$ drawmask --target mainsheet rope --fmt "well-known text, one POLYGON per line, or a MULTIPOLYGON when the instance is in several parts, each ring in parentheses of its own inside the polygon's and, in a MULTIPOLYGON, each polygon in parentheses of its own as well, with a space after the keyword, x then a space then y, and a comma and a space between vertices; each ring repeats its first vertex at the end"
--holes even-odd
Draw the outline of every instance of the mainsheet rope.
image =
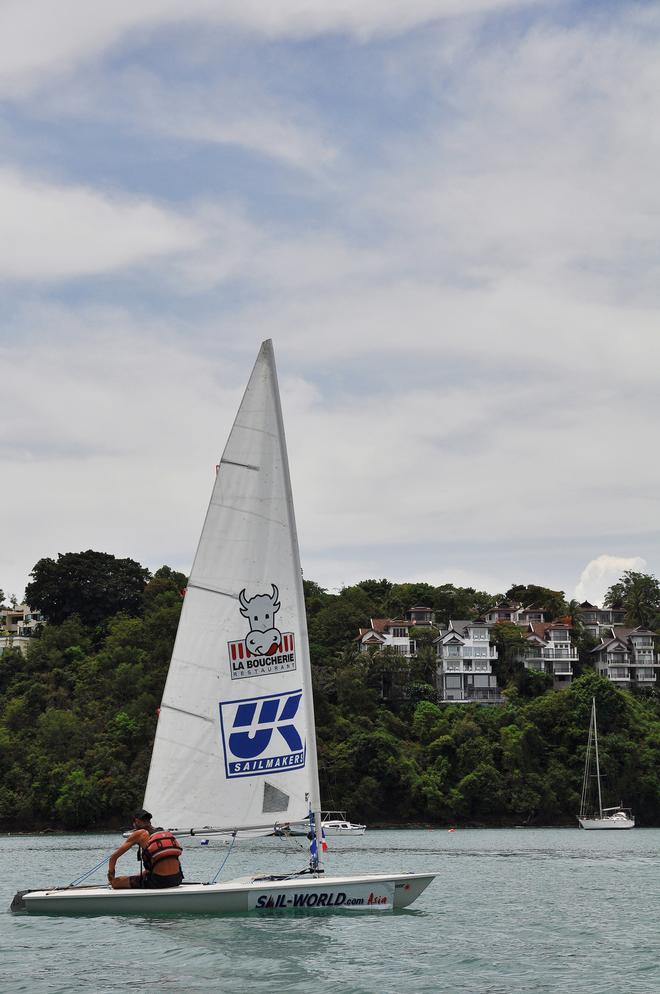
POLYGON ((106 863, 110 860, 110 855, 107 855, 96 865, 91 869, 78 878, 71 882, 68 886, 75 887, 106 863))
POLYGON ((209 881, 209 884, 213 884, 216 882, 230 855, 237 837, 237 833, 235 830, 232 834, 232 840, 228 849, 226 856, 212 880, 209 881))

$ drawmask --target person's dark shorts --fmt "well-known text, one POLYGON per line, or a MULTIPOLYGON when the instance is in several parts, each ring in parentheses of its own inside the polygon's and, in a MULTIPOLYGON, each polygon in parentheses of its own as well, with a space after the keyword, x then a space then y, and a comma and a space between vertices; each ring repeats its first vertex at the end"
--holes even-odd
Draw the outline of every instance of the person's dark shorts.
POLYGON ((159 875, 151 872, 138 875, 134 875, 129 877, 131 889, 156 889, 176 887, 180 885, 185 877, 180 870, 177 874, 159 875))

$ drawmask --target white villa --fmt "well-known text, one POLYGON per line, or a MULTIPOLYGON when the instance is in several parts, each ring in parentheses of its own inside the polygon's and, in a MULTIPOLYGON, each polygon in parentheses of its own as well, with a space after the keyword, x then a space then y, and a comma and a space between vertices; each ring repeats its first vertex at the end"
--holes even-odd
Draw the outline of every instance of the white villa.
POLYGON ((578 659, 578 652, 571 642, 571 626, 561 622, 530 621, 524 636, 527 647, 517 658, 527 669, 539 671, 553 676, 553 689, 561 689, 570 683, 573 675, 573 665, 578 659))
POLYGON ((656 683, 660 664, 660 655, 655 650, 656 633, 641 626, 633 629, 617 625, 610 628, 608 636, 603 637, 601 643, 591 651, 595 667, 600 674, 619 686, 626 688, 637 686, 646 686, 656 683))
POLYGON ((8 647, 20 648, 25 653, 30 639, 38 627, 44 623, 43 617, 39 612, 33 611, 25 603, 14 607, 0 606, 0 655, 8 647))
POLYGON ((606 608, 600 608, 584 600, 579 607, 579 618, 586 630, 594 637, 601 638, 611 631, 612 626, 622 626, 625 622, 625 613, 624 609, 606 608))
POLYGON ((394 649, 397 653, 408 658, 416 653, 416 643, 409 633, 411 628, 428 627, 433 625, 434 618, 432 609, 425 606, 416 605, 406 611, 404 618, 370 618, 370 627, 359 629, 357 640, 361 652, 366 652, 371 649, 383 649, 387 647, 394 649))
POLYGON ((497 658, 497 648, 490 644, 489 633, 490 627, 484 618, 473 620, 450 620, 446 631, 442 631, 435 641, 438 662, 437 681, 441 700, 445 702, 472 702, 493 703, 500 700, 496 677, 492 672, 492 660, 497 658))

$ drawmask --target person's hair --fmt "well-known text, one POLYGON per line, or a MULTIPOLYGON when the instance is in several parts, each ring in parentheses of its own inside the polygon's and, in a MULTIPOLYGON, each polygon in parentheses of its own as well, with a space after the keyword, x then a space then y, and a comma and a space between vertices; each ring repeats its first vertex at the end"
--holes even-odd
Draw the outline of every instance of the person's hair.
POLYGON ((152 818, 152 814, 145 809, 140 809, 133 814, 133 820, 138 819, 150 822, 152 818))

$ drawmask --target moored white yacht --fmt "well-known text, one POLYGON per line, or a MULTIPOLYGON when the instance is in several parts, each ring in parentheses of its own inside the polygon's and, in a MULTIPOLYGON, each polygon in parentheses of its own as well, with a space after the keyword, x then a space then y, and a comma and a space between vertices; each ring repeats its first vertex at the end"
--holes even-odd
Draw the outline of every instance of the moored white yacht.
POLYGON ((580 808, 578 819, 579 826, 586 830, 616 830, 635 828, 635 819, 630 809, 622 805, 604 808, 602 804, 601 785, 595 698, 592 698, 592 706, 580 808), (592 799, 592 788, 594 779, 597 786, 597 804, 595 798, 592 799))

